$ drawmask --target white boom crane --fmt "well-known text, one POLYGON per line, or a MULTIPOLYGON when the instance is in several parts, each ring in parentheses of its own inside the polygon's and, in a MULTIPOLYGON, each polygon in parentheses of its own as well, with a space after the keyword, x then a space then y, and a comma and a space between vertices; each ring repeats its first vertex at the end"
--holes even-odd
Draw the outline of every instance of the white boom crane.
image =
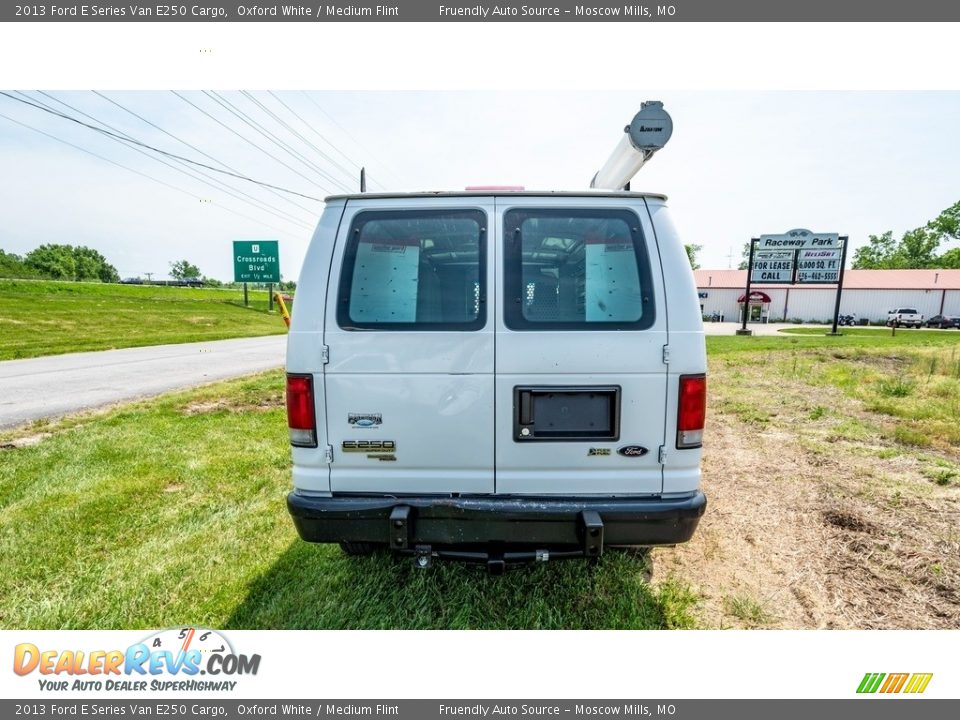
POLYGON ((606 162, 595 175, 590 184, 590 188, 613 190, 622 190, 626 188, 631 179, 652 156, 666 145, 672 135, 673 125, 670 115, 664 110, 662 101, 647 101, 642 104, 641 109, 626 128, 619 142, 606 162))

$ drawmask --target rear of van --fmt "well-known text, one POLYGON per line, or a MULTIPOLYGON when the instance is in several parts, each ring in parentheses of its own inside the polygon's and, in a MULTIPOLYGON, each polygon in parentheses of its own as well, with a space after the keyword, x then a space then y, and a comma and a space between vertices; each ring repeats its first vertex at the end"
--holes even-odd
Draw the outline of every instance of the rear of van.
POLYGON ((661 196, 627 193, 474 193, 338 196, 329 199, 304 263, 288 345, 288 411, 294 466, 288 506, 303 540, 341 543, 350 552, 386 547, 424 557, 455 557, 497 564, 535 558, 600 555, 605 545, 662 545, 689 540, 705 508, 699 472, 706 392, 704 339, 693 275, 661 196))

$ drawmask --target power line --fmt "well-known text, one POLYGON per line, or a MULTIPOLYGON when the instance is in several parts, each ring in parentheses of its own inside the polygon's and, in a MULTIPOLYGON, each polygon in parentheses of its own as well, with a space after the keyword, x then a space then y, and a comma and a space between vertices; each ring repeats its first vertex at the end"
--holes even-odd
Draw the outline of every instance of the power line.
MULTIPOLYGON (((297 112, 278 95, 271 90, 266 92, 271 96, 302 123, 306 127, 323 142, 331 148, 343 158, 358 171, 362 170, 362 166, 353 161, 350 157, 336 146, 315 128, 313 124, 309 122, 297 112)), ((371 183, 380 187, 381 189, 386 190, 385 186, 374 178, 370 178, 371 183)))
MULTIPOLYGON (((153 156, 138 147, 129 144, 132 139, 130 135, 44 91, 38 91, 42 95, 129 139, 126 140, 114 137, 109 138, 128 148, 208 186, 225 193, 259 210, 273 215, 285 221, 307 230, 311 229, 310 224, 281 211, 277 211, 253 196, 240 190, 235 190, 230 186, 200 170, 191 171, 178 167, 167 161, 153 156), (209 178, 209 182, 198 176, 199 175, 209 178), (251 200, 245 200, 240 195, 245 196, 251 200)), ((37 101, 46 108, 53 109, 41 101, 37 101)), ((36 100, 22 93, 18 93, 31 100, 36 100)), ((174 160, 184 166, 183 161, 174 160)))
MULTIPOLYGON (((312 226, 302 220, 271 206, 248 193, 228 185, 201 170, 188 171, 177 167, 166 161, 151 155, 138 147, 130 146, 128 142, 115 138, 110 138, 145 156, 191 178, 227 194, 260 210, 276 216, 283 220, 309 230, 312 226), (209 178, 209 183, 193 173, 209 178), (235 193, 245 196, 251 200, 245 200, 235 193)), ((131 140, 132 136, 44 91, 37 92, 76 112, 131 140)), ((174 160, 180 164, 189 167, 183 161, 174 160)), ((23 93, 17 93, 30 98, 23 93)))
POLYGON ((267 114, 293 135, 328 162, 338 169, 348 177, 353 177, 354 173, 350 170, 344 167, 320 149, 306 138, 282 118, 280 117, 248 91, 241 91, 243 95, 256 104, 261 110, 267 114))
MULTIPOLYGON (((240 171, 170 132, 104 94, 97 91, 92 91, 93 93, 124 111, 137 118, 184 145, 219 164, 223 167, 236 173, 240 174, 240 171)), ((270 188, 264 188, 269 192, 275 196, 313 216, 313 211, 303 206, 291 199, 270 188)))
POLYGON ((274 92, 268 90, 267 93, 299 120, 306 127, 314 134, 339 154, 358 171, 361 169, 361 165, 358 164, 316 130, 314 126, 299 114, 274 92))
MULTIPOLYGON (((200 196, 130 167, 63 139, 1 113, 0 118, 4 118, 10 122, 42 135, 106 162, 128 171, 180 193, 187 195, 199 201, 204 200, 200 196)), ((288 233, 223 205, 217 205, 222 209, 281 233, 288 234, 288 233)))
MULTIPOLYGON (((310 182, 315 183, 313 179, 309 178, 301 173, 260 146, 201 107, 176 91, 170 91, 184 102, 190 105, 203 114, 242 140, 278 163, 310 182)), ((326 192, 331 192, 328 188, 320 187, 326 192)))
MULTIPOLYGON (((213 91, 205 91, 208 95, 212 94, 227 104, 238 117, 270 140, 286 152, 325 180, 345 192, 349 192, 349 187, 334 176, 299 152, 287 142, 279 137, 232 103, 226 98, 213 91)), ((258 101, 253 98, 253 102, 269 115, 269 111, 258 101)), ((252 99, 244 90, 240 93, 252 99)))
POLYGON ((292 157, 324 179, 344 191, 350 191, 347 187, 311 162, 275 135, 251 118, 225 98, 213 91, 202 91, 240 120, 279 147, 292 157))
POLYGON ((227 171, 160 149, 138 140, 123 138, 115 133, 89 124, 68 115, 30 101, 19 98, 5 91, 0 91, 0 95, 24 104, 31 106, 108 136, 117 137, 165 156, 181 160, 200 167, 262 186, 269 187, 301 197, 323 203, 322 199, 265 182, 256 180, 247 176, 227 171))
POLYGON ((311 103, 352 141, 358 148, 367 152, 375 161, 379 162, 383 169, 402 185, 403 181, 386 163, 367 149, 344 127, 339 123, 325 110, 319 105, 309 93, 305 91, 300 91, 311 103))
MULTIPOLYGON (((222 191, 234 196, 233 191, 247 198, 255 207, 307 228, 311 227, 310 223, 262 200, 238 188, 234 187, 202 170, 194 170, 199 174, 222 187, 222 191)), ((172 138, 210 158, 229 170, 238 171, 188 143, 117 102, 98 92, 92 92, 110 103, 149 124, 172 138)), ((73 107, 49 94, 39 91, 43 94, 101 124, 126 136, 130 136, 102 121, 73 107)), ((307 209, 277 193, 271 190, 270 192, 310 213, 307 209)), ((179 164, 184 165, 183 161, 176 160, 179 164)))

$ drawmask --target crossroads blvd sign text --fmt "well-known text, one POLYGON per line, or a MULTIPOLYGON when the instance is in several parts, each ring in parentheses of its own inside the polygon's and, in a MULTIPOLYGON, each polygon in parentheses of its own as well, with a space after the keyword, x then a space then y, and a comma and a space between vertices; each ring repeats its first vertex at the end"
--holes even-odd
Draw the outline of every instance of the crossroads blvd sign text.
POLYGON ((278 242, 274 240, 264 240, 260 241, 234 241, 233 245, 234 259, 234 281, 241 283, 279 283, 281 278, 280 274, 278 250, 278 242))

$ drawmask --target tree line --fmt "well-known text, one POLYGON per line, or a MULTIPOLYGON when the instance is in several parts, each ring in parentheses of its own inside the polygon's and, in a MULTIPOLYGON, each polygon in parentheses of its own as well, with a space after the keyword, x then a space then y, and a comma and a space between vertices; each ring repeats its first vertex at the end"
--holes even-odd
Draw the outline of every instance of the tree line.
MULTIPOLYGON (((61 244, 44 244, 22 256, 0 249, 0 278, 35 279, 86 282, 116 283, 122 281, 116 269, 101 253, 91 248, 61 244)), ((204 276, 197 265, 185 259, 170 263, 169 275, 177 281, 196 281, 208 287, 224 287, 241 286, 236 283, 224 283, 217 279, 204 276)), ((277 285, 280 290, 295 290, 296 282, 282 281, 277 285)), ((149 280, 145 282, 138 278, 123 281, 139 284, 150 284, 149 280)))
POLYGON ((22 256, 0 250, 0 277, 78 281, 118 282, 120 278, 116 269, 101 253, 85 246, 74 246, 62 244, 44 244, 22 256))
POLYGON ((941 252, 940 247, 944 242, 960 239, 960 201, 945 210, 936 218, 922 226, 908 231, 899 239, 895 239, 891 231, 869 237, 869 243, 855 251, 852 265, 853 269, 910 269, 927 268, 960 269, 960 246, 941 252))

